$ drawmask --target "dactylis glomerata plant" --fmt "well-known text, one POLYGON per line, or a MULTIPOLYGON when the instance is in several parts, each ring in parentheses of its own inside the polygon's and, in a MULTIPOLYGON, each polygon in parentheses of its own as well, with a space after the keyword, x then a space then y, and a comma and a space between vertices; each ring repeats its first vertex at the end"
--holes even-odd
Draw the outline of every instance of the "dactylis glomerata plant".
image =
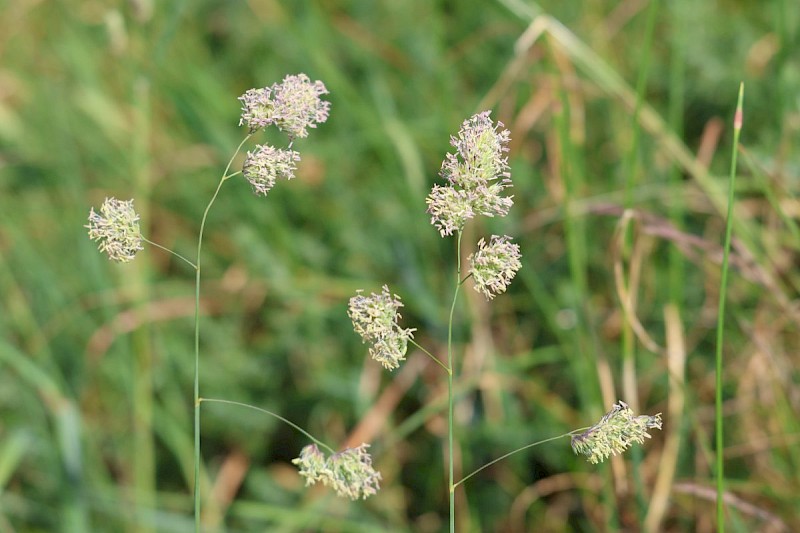
MULTIPOLYGON (((571 437, 573 449, 595 463, 622 452, 634 443, 643 443, 648 429, 661 427, 661 416, 634 416, 625 403, 619 402, 594 426, 534 443, 513 451, 479 468, 457 482, 453 478, 453 389, 455 369, 452 336, 454 311, 461 286, 471 277, 475 289, 490 300, 504 292, 522 266, 520 248, 509 236, 493 235, 479 240, 476 252, 469 256, 468 274, 462 278, 461 251, 463 230, 468 221, 477 216, 501 217, 507 215, 514 200, 504 192, 512 186, 507 156, 510 134, 500 122, 494 123, 487 110, 464 121, 457 136, 450 139, 455 152, 447 155, 440 172, 444 185, 435 184, 426 200, 431 220, 443 237, 455 235, 458 261, 455 269, 453 297, 449 312, 447 354, 444 362, 414 341, 414 329, 399 326, 401 299, 384 285, 379 294, 364 295, 361 290, 350 299, 348 312, 356 332, 369 344, 369 355, 389 370, 397 369, 404 359, 411 342, 446 371, 448 386, 448 469, 451 532, 455 528, 454 495, 456 487, 486 467, 524 449, 567 436, 571 437)), ((111 260, 122 263, 131 262, 146 243, 163 249, 189 264, 195 271, 194 463, 195 470, 194 495, 195 528, 199 532, 201 501, 199 488, 200 448, 200 405, 206 401, 251 408, 277 418, 304 434, 313 442, 303 448, 294 462, 308 485, 320 482, 334 489, 338 495, 355 500, 369 497, 379 491, 381 476, 373 467, 367 444, 337 452, 290 421, 266 409, 222 399, 201 398, 200 393, 199 319, 201 254, 206 220, 224 182, 240 174, 249 182, 255 195, 266 196, 279 180, 292 180, 300 154, 292 148, 295 139, 307 137, 309 129, 327 120, 330 104, 320 98, 329 92, 321 81, 312 82, 305 74, 287 76, 283 81, 264 88, 248 90, 240 99, 243 104, 240 125, 246 125, 249 131, 231 158, 201 219, 195 261, 190 260, 149 240, 142 235, 133 202, 107 198, 97 212, 91 208, 88 226, 89 236, 111 260), (251 136, 270 125, 286 133, 289 140, 287 148, 259 144, 247 154, 241 171, 228 174, 233 160, 251 136)))
POLYGON ((441 360, 414 340, 414 329, 399 326, 401 299, 384 284, 379 294, 364 295, 360 290, 350 300, 348 310, 355 331, 369 346, 370 356, 389 370, 395 370, 405 358, 409 342, 426 354, 445 371, 448 385, 448 479, 450 531, 455 531, 455 488, 483 469, 513 454, 544 442, 570 436, 574 452, 587 456, 593 464, 621 452, 634 443, 643 443, 648 436, 647 429, 661 427, 661 416, 634 416, 626 404, 620 402, 596 425, 583 432, 579 430, 524 446, 482 466, 456 483, 454 479, 453 453, 454 447, 453 387, 456 370, 452 337, 454 312, 460 288, 471 277, 474 289, 490 300, 505 291, 522 265, 520 247, 507 236, 491 235, 487 241, 481 238, 477 244, 477 251, 470 255, 467 275, 462 277, 461 252, 463 230, 467 222, 476 216, 501 217, 506 216, 513 204, 513 198, 504 194, 512 185, 507 157, 510 133, 501 122, 493 123, 489 111, 483 111, 464 121, 457 136, 450 138, 456 152, 447 154, 439 173, 446 183, 434 185, 427 199, 427 211, 442 237, 456 235, 456 263, 453 297, 449 314, 446 362, 441 360))
POLYGON ((338 495, 352 499, 366 498, 378 492, 381 476, 373 467, 367 444, 337 452, 293 423, 274 413, 257 407, 221 399, 201 398, 200 393, 199 317, 201 258, 203 235, 208 214, 217 197, 224 182, 240 174, 249 182, 255 195, 266 196, 279 180, 292 180, 301 155, 292 149, 295 139, 307 137, 309 130, 326 121, 329 115, 330 103, 320 98, 329 92, 321 81, 312 81, 304 74, 286 76, 283 81, 264 88, 249 90, 239 98, 242 104, 240 123, 248 128, 248 132, 229 161, 216 189, 206 208, 200 223, 195 260, 190 260, 147 239, 142 234, 132 200, 123 201, 115 198, 106 198, 98 212, 91 208, 88 226, 89 238, 98 242, 98 248, 116 262, 125 263, 133 260, 145 242, 168 251, 187 263, 195 270, 195 362, 193 402, 194 408, 194 499, 195 527, 199 532, 201 502, 199 484, 201 424, 200 420, 200 405, 205 402, 225 403, 254 409, 277 418, 306 435, 313 443, 303 449, 294 463, 298 465, 302 475, 309 485, 319 481, 335 490, 338 495), (247 153, 241 172, 228 173, 234 158, 253 135, 270 126, 275 126, 287 135, 289 142, 287 148, 259 145, 247 153), (320 448, 328 452, 327 458, 320 448))

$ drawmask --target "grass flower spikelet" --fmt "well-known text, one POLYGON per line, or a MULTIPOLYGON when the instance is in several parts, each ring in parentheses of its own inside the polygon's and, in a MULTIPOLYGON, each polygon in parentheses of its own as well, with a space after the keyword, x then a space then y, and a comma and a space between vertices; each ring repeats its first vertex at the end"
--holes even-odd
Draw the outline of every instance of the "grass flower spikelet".
POLYGON ((476 199, 468 191, 456 189, 451 186, 434 185, 426 201, 428 205, 427 213, 431 215, 431 220, 439 230, 442 237, 450 235, 464 227, 465 223, 475 216, 474 204, 476 199))
POLYGON ((301 451, 300 456, 291 462, 298 466, 300 475, 306 479, 306 486, 312 485, 322 480, 326 467, 326 459, 324 455, 319 449, 315 443, 304 447, 301 451))
POLYGON ((333 455, 328 459, 329 469, 329 477, 322 482, 334 489, 339 496, 346 496, 353 500, 366 498, 377 493, 381 476, 372 466, 372 459, 367 450, 369 444, 363 444, 355 448, 349 448, 333 455))
POLYGON ((349 448, 334 454, 326 459, 316 445, 312 444, 303 448, 299 457, 291 461, 299 467, 300 475, 306 479, 306 485, 312 485, 320 481, 326 486, 331 487, 339 496, 350 498, 351 500, 364 499, 377 493, 380 488, 381 475, 372 466, 372 459, 367 451, 369 444, 363 444, 355 448, 349 448))
POLYGON ((134 211, 133 200, 123 201, 113 198, 105 198, 98 214, 92 207, 89 216, 89 224, 85 226, 88 230, 89 238, 94 241, 98 241, 98 250, 107 253, 110 259, 117 262, 124 263, 132 261, 138 251, 143 250, 142 237, 139 225, 139 215, 134 211))
POLYGON ((479 250, 469 257, 470 266, 470 272, 473 278, 475 290, 482 293, 490 300, 504 292, 522 265, 520 260, 521 256, 519 245, 510 242, 510 237, 492 235, 488 244, 482 239, 478 242, 479 250))
POLYGON ((372 293, 368 296, 363 295, 361 289, 349 300, 348 315, 353 323, 354 331, 360 335, 363 341, 373 343, 369 350, 372 358, 381 363, 385 368, 392 370, 399 367, 399 362, 405 359, 408 340, 413 337, 413 329, 405 329, 400 327, 397 322, 401 316, 397 311, 403 305, 398 296, 390 293, 388 286, 384 285, 381 294, 372 293))
POLYGON ((651 438, 647 431, 652 428, 661 429, 662 425, 661 413, 653 416, 645 415, 635 416, 630 408, 620 400, 609 412, 605 414, 597 424, 583 432, 572 436, 571 443, 574 453, 586 456, 593 465, 599 463, 611 456, 621 454, 634 443, 643 444, 646 438, 651 438))
POLYGON ((248 89, 239 99, 243 106, 239 124, 240 126, 247 125, 251 134, 268 126, 274 122, 274 104, 271 97, 272 91, 272 87, 266 87, 257 89, 248 89))
POLYGON ((320 95, 329 94, 323 82, 318 80, 312 83, 306 74, 288 75, 280 84, 273 85, 274 92, 276 124, 281 130, 286 131, 290 138, 307 137, 307 128, 315 128, 317 123, 325 122, 329 116, 330 102, 320 100, 320 95))
POLYGON ((273 124, 286 133, 291 139, 307 137, 309 128, 315 128, 317 124, 327 121, 331 104, 319 98, 328 92, 323 82, 318 80, 313 83, 306 74, 300 74, 286 76, 283 81, 261 89, 251 89, 239 98, 243 106, 239 124, 248 126, 251 134, 273 124))
POLYGON ((435 185, 426 200, 431 221, 444 237, 462 229, 467 220, 477 215, 490 216, 506 216, 513 203, 513 199, 502 195, 503 190, 512 186, 507 158, 503 154, 508 151, 510 133, 501 122, 493 123, 489 111, 483 111, 464 121, 457 137, 451 137, 451 144, 457 152, 447 154, 440 171, 440 176, 448 181, 446 186, 435 185))
POLYGON ((255 194, 266 196, 275 184, 278 178, 289 180, 295 177, 296 164, 300 159, 299 153, 292 150, 285 150, 266 145, 258 145, 253 152, 248 152, 241 172, 252 186, 255 194))
POLYGON ((499 121, 495 127, 490 117, 490 111, 485 111, 475 115, 464 121, 457 137, 451 137, 451 145, 457 150, 456 154, 448 153, 442 167, 440 175, 454 185, 466 189, 472 189, 496 180, 507 180, 510 176, 507 159, 503 154, 509 151, 510 131, 503 129, 504 125, 499 121))

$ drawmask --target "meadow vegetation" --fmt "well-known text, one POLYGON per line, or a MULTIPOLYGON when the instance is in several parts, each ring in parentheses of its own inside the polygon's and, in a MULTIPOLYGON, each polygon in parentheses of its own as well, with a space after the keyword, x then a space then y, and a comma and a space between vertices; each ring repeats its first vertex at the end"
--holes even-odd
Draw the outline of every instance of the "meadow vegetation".
MULTIPOLYGON (((402 294, 402 327, 415 328, 413 340, 444 361, 451 336, 457 370, 453 384, 455 480, 512 450, 594 424, 621 400, 637 414, 661 414, 664 428, 624 454, 593 465, 561 438, 521 451, 477 473, 455 490, 455 512, 459 531, 715 531, 715 393, 721 384, 726 527, 729 531, 800 531, 800 376, 798 291, 800 128, 800 14, 788 0, 696 2, 477 1, 195 2, 20 2, 0 6, 0 414, 0 532, 192 531, 195 272, 191 263, 148 245, 128 264, 111 263, 86 236, 87 213, 107 198, 134 199, 144 236, 188 258, 196 254, 198 226, 226 163, 244 137, 237 96, 303 71, 326 85, 331 117, 293 148, 303 154, 294 175, 258 199, 245 179, 231 180, 206 220, 199 311, 202 396, 257 406, 286 418, 328 444, 354 449, 365 442, 381 479, 378 494, 350 502, 324 486, 307 487, 292 462, 310 442, 306 436, 270 415, 217 401, 202 405, 202 457, 199 467, 204 531, 438 532, 448 526, 447 383, 441 367, 413 344, 392 373, 370 357, 347 312, 356 291, 402 294), (490 301, 466 282, 448 332, 457 247, 432 225, 425 203, 461 122, 486 109, 510 131, 508 158, 514 204, 505 217, 471 219, 463 228, 462 263, 491 235, 512 235, 521 252, 521 267, 507 290, 490 301), (720 381, 714 369, 737 94, 741 81, 746 88, 733 206, 720 381)), ((279 131, 265 131, 258 141, 287 146, 279 131)))

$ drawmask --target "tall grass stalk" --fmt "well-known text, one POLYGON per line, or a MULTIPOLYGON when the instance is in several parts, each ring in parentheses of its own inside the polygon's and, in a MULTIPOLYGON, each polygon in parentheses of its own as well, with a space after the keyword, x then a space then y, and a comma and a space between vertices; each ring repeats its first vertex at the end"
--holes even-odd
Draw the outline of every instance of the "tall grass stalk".
MULTIPOLYGON (((175 256, 194 267, 195 273, 194 374, 193 385, 194 421, 193 442, 193 486, 194 528, 196 533, 201 532, 203 494, 204 488, 200 478, 201 453, 200 340, 200 301, 203 239, 210 211, 226 181, 240 174, 251 184, 254 194, 266 196, 279 179, 288 180, 293 178, 301 154, 291 149, 295 139, 309 135, 307 130, 328 119, 330 103, 320 99, 329 92, 320 80, 313 82, 304 74, 286 76, 281 83, 259 89, 251 89, 239 98, 243 105, 240 125, 248 125, 249 132, 240 143, 229 160, 203 213, 197 239, 196 259, 194 263, 172 251, 175 256), (230 172, 234 160, 254 133, 273 124, 289 137, 288 149, 281 149, 267 144, 256 146, 254 151, 248 152, 241 171, 230 172)), ((372 460, 366 443, 335 452, 290 421, 270 411, 238 402, 223 400, 206 400, 233 405, 246 406, 279 419, 309 437, 314 443, 304 447, 293 463, 299 467, 299 473, 309 485, 319 482, 330 487, 340 496, 354 500, 367 498, 379 491, 381 476, 372 466, 372 460), (330 451, 329 457, 320 452, 318 444, 330 451)), ((132 200, 124 201, 112 197, 105 200, 97 213, 90 209, 88 229, 89 238, 98 242, 98 248, 109 255, 109 259, 122 263, 129 263, 143 247, 142 242, 151 242, 142 236, 139 223, 140 215, 135 211, 132 200)))
POLYGON ((724 318, 732 229, 733 225, 735 190, 734 190, 736 174, 738 145, 743 119, 743 106, 744 84, 740 84, 736 110, 734 118, 734 131, 729 180, 729 190, 720 285, 716 337, 715 422, 716 440, 715 438, 716 490, 717 494, 716 505, 717 531, 721 533, 725 532, 724 485, 724 472, 723 405, 722 393, 723 383, 723 347, 725 316, 724 318))
POLYGON ((452 333, 455 308, 460 288, 463 282, 461 278, 461 245, 463 232, 459 230, 457 234, 457 242, 456 249, 457 265, 455 277, 455 284, 453 298, 449 313, 447 353, 448 360, 447 365, 448 403, 448 460, 449 516, 450 532, 455 533, 455 497, 454 472, 454 408, 453 387, 454 371, 452 333))
MULTIPOLYGON (((466 277, 462 272, 462 240, 466 223, 476 215, 505 217, 513 204, 512 197, 501 196, 503 190, 512 186, 506 153, 511 131, 505 130, 502 122, 492 122, 489 111, 483 111, 464 121, 458 135, 451 137, 451 145, 457 150, 446 155, 439 174, 447 183, 443 186, 435 184, 426 199, 427 211, 442 237, 456 235, 455 284, 447 322, 447 365, 442 365, 447 373, 447 464, 449 532, 456 533, 455 490, 465 481, 484 469, 516 453, 542 443, 571 435, 573 451, 588 457, 591 463, 596 464, 611 456, 621 453, 633 443, 644 443, 649 428, 661 428, 661 415, 636 417, 624 402, 617 402, 600 422, 583 433, 573 432, 520 447, 478 468, 456 483, 454 477, 455 420, 454 416, 456 364, 454 354, 453 331, 456 307, 461 288, 467 279, 473 278, 475 289, 489 301, 505 291, 522 266, 520 247, 507 236, 492 235, 488 242, 481 238, 474 253, 468 257, 469 268, 466 277)), ((364 295, 360 289, 350 300, 348 310, 354 329, 365 342, 371 342, 370 355, 388 370, 395 370, 405 358, 409 343, 419 346, 413 339, 413 329, 399 327, 401 300, 384 285, 380 294, 364 295)), ((578 231, 568 232, 573 238, 570 261, 573 277, 581 286, 569 297, 576 310, 584 311, 580 321, 589 331, 587 313, 577 297, 587 293, 585 244, 578 231)), ((561 121, 560 133, 565 166, 574 160, 569 154, 574 146, 568 137, 568 118, 561 121)), ((590 363, 585 355, 572 361, 577 376, 587 376, 580 383, 588 383, 591 372, 590 363)), ((606 521, 616 522, 613 498, 606 498, 606 521)), ((598 363, 598 373, 609 375, 607 362, 598 363)), ((458 381, 459 388, 468 385, 458 381)), ((578 175, 584 175, 582 167, 578 175)), ((428 351, 423 352, 435 359, 428 351)))
MULTIPOLYGON (((454 533, 456 518, 454 471, 455 426, 454 415, 454 392, 455 364, 453 334, 455 312, 461 287, 467 279, 473 278, 475 289, 486 297, 487 301, 504 292, 522 265, 519 245, 512 243, 509 236, 492 235, 488 240, 480 239, 476 251, 468 258, 469 274, 462 278, 462 243, 464 227, 469 220, 479 215, 505 217, 513 204, 512 197, 502 195, 503 191, 512 186, 507 156, 510 133, 500 121, 494 122, 490 117, 491 111, 482 111, 464 121, 457 135, 450 138, 455 151, 447 154, 439 172, 446 185, 435 184, 426 199, 427 211, 442 237, 456 236, 456 264, 453 294, 447 321, 447 364, 443 366, 447 374, 447 460, 449 532, 454 533)), ((361 336, 363 341, 372 343, 370 355, 389 370, 395 369, 405 357, 408 344, 413 342, 413 329, 402 328, 396 323, 400 316, 398 310, 402 305, 400 297, 390 292, 385 284, 381 294, 363 295, 361 289, 350 300, 348 312, 356 332, 361 336)))
POLYGON ((205 227, 209 212, 217 197, 224 182, 239 173, 228 174, 232 164, 242 147, 250 139, 251 133, 242 140, 229 160, 215 191, 204 211, 199 230, 196 259, 194 266, 195 270, 195 304, 194 355, 194 380, 193 384, 194 404, 194 515, 196 533, 200 533, 201 513, 201 493, 200 480, 201 434, 200 425, 201 421, 200 410, 200 352, 199 348, 200 342, 200 295, 201 273, 201 254, 205 227))

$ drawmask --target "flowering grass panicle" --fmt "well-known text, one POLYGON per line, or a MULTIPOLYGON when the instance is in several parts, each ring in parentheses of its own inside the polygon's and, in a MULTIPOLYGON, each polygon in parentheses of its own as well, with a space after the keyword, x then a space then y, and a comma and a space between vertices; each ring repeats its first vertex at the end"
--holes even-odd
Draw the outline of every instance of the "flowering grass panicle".
POLYGON ((364 499, 377 493, 380 488, 381 475, 372 467, 372 459, 367 451, 369 444, 363 444, 355 448, 349 448, 333 454, 327 459, 314 443, 303 448, 299 457, 291 461, 299 467, 300 475, 306 479, 306 485, 312 485, 319 482, 334 489, 338 496, 351 498, 351 500, 364 499))
POLYGON ((319 98, 328 92, 323 82, 318 80, 312 83, 307 75, 301 73, 296 75, 287 75, 281 83, 276 83, 269 87, 248 90, 239 98, 243 106, 239 124, 248 126, 251 134, 273 124, 286 133, 291 139, 307 137, 309 128, 315 128, 317 124, 327 121, 331 104, 319 98))
POLYGON ((620 400, 609 412, 604 415, 598 423, 587 430, 571 437, 571 444, 575 453, 586 456, 591 464, 596 464, 613 455, 621 454, 634 443, 643 444, 646 438, 651 438, 647 430, 653 428, 661 429, 662 425, 661 414, 635 416, 630 408, 620 400))
POLYGON ((464 121, 457 137, 451 137, 451 145, 456 148, 457 154, 448 153, 442 167, 440 175, 454 185, 467 189, 472 189, 496 180, 504 181, 510 177, 507 159, 503 154, 509 151, 510 131, 503 129, 504 125, 499 121, 495 127, 490 117, 490 111, 485 111, 475 115, 464 121))
POLYGON ((316 444, 311 444, 306 446, 302 449, 299 457, 292 460, 292 463, 298 466, 300 475, 306 479, 306 486, 312 485, 322 480, 326 467, 326 459, 323 453, 321 452, 316 444))
POLYGON ((341 452, 332 455, 328 460, 330 473, 329 478, 329 485, 335 490, 338 495, 348 497, 353 500, 366 498, 377 493, 381 476, 372 466, 372 459, 367 451, 369 444, 363 444, 355 448, 349 448, 341 452))
POLYGON ((137 252, 143 249, 142 242, 142 236, 139 225, 139 215, 134 211, 133 200, 124 201, 113 198, 106 198, 100 208, 100 213, 95 212, 93 208, 90 209, 89 224, 83 227, 87 227, 90 240, 98 241, 98 249, 108 254, 109 259, 122 263, 133 260, 137 252))
POLYGON ((504 292, 522 265, 520 260, 521 256, 519 245, 510 242, 511 237, 492 235, 488 244, 482 239, 478 242, 479 250, 469 257, 470 266, 470 273, 473 277, 475 290, 481 292, 490 300, 504 292))
POLYGON ((513 203, 513 199, 502 195, 503 190, 512 186, 507 158, 503 154, 508 151, 510 135, 501 122, 493 123, 489 111, 483 111, 464 121, 457 137, 451 137, 451 145, 456 149, 456 153, 448 153, 441 167, 440 176, 448 181, 446 186, 435 185, 426 200, 431 221, 444 237, 462 229, 467 220, 477 215, 492 216, 506 216, 513 203))
POLYGON ((431 220, 440 231, 440 235, 444 237, 462 229, 468 220, 475 216, 475 194, 449 186, 441 186, 437 184, 432 189, 426 200, 428 207, 427 211, 431 216, 431 220))
POLYGON ((384 285, 381 294, 372 293, 368 296, 363 295, 361 289, 349 300, 348 315, 351 319, 355 332, 361 336, 363 341, 373 343, 369 350, 371 357, 379 362, 386 368, 390 370, 397 368, 400 361, 404 360, 407 349, 408 340, 413 337, 413 329, 400 328, 397 322, 401 316, 397 311, 403 305, 398 296, 390 293, 388 286, 384 285))
POLYGON ((312 83, 306 74, 288 75, 280 84, 274 85, 274 107, 277 127, 286 132, 291 139, 308 136, 307 128, 316 128, 316 124, 327 121, 331 102, 321 100, 320 96, 328 93, 324 83, 318 80, 312 83))
POLYGON ((266 196, 275 184, 278 178, 289 180, 293 179, 296 168, 296 163, 301 160, 299 153, 295 151, 276 148, 269 145, 257 145, 255 150, 247 153, 243 166, 242 174, 252 186, 255 194, 266 196))
POLYGON ((254 89, 248 89, 239 99, 242 104, 242 111, 239 123, 240 126, 247 125, 251 134, 257 131, 265 128, 274 122, 274 104, 272 100, 272 87, 254 89))

